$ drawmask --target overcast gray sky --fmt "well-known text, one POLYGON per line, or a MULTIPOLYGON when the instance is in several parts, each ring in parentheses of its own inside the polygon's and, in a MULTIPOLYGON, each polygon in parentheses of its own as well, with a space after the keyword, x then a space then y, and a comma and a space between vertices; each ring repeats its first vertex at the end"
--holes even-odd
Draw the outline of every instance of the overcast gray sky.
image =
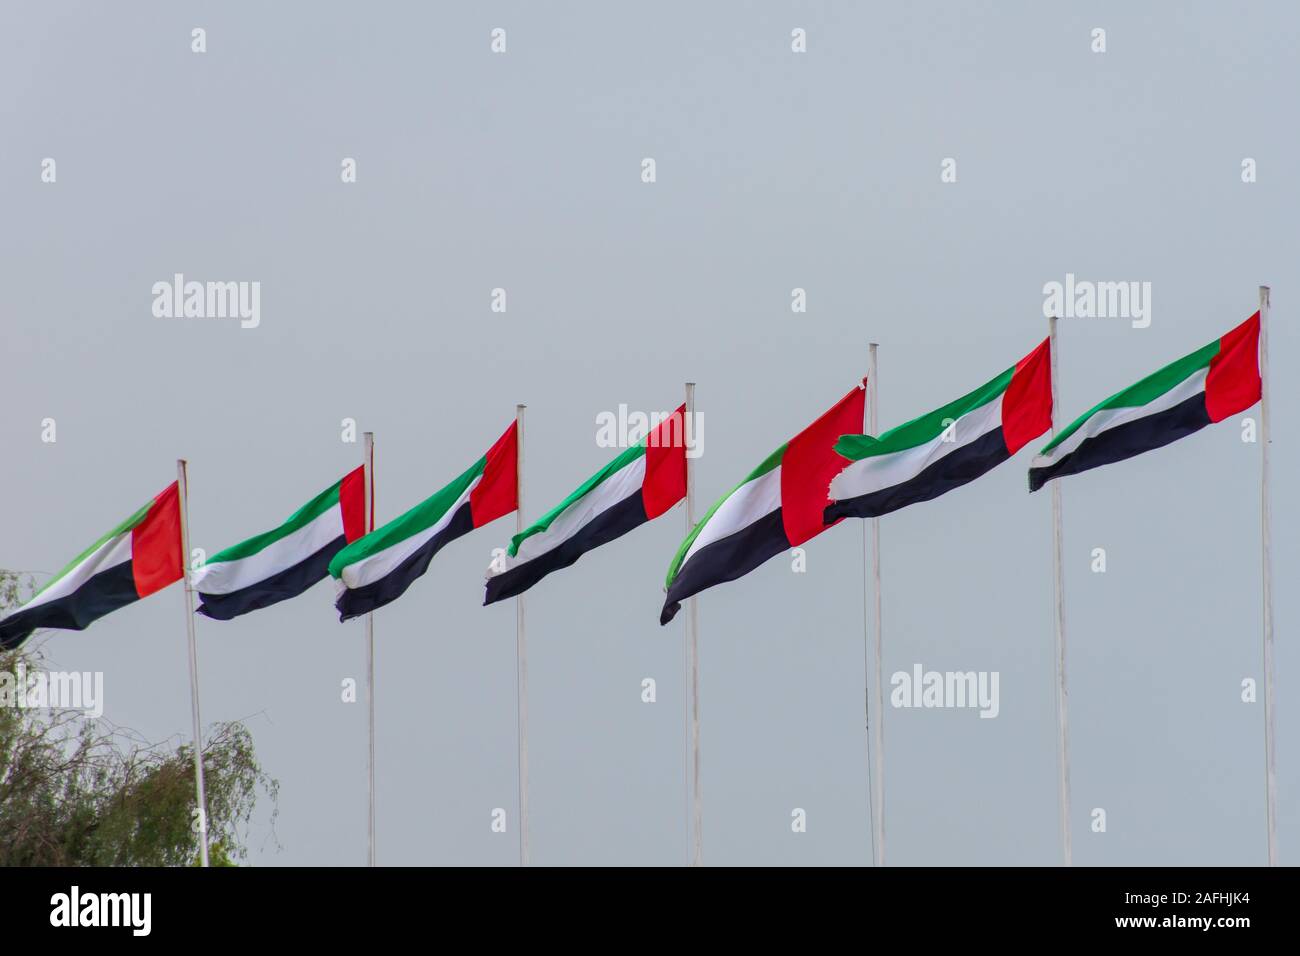
MULTIPOLYGON (((1001 372, 1044 337, 1043 284, 1065 278, 1152 283, 1150 327, 1115 318, 1062 321, 1060 389, 1066 419, 1250 316, 1260 283, 1272 283, 1278 733, 1283 861, 1300 853, 1296 574, 1296 335, 1298 9, 1292 4, 823 3, 12 3, 0 7, 0 319, 3 323, 1 566, 51 573, 173 479, 175 458, 189 458, 193 541, 210 553, 271 527, 361 459, 339 436, 343 417, 377 433, 378 519, 391 519, 467 468, 527 402, 526 514, 536 518, 614 454, 594 441, 600 411, 673 409, 692 379, 707 425, 697 484, 703 509, 865 374, 867 341, 879 341, 881 427, 932 409, 1001 372), (151 286, 179 272, 192 279, 261 282, 261 324, 153 318, 151 286), (344 157, 357 160, 357 183, 339 181, 344 157), (42 419, 57 420, 57 443, 41 442, 42 419), (807 290, 807 313, 791 312, 793 288, 807 290), (489 310, 496 287, 507 289, 508 312, 489 310), (190 52, 194 27, 206 29, 207 52, 190 52), (807 30, 807 53, 791 52, 793 29, 807 30), (957 182, 940 182, 943 159, 956 159, 957 182), (656 159, 657 182, 640 181, 644 157, 656 159), (507 53, 490 52, 495 27, 506 30, 507 53), (56 160, 57 182, 41 182, 42 159, 56 160), (1258 182, 1242 183, 1243 159, 1256 160, 1258 182)), ((1145 457, 1066 480, 1064 498, 1076 864, 1251 864, 1265 861, 1263 704, 1240 701, 1243 678, 1261 679, 1259 445, 1241 442, 1240 416, 1145 457), (1107 573, 1089 571, 1095 547, 1107 549, 1107 573), (1091 809, 1106 809, 1106 833, 1089 830, 1091 809)), ((1054 864, 1058 859, 1049 495, 1025 492, 1033 445, 977 483, 882 520, 885 674, 913 668, 1000 672, 1000 711, 890 710, 886 716, 888 851, 891 864, 1054 864)), ((862 528, 851 520, 808 544, 806 574, 784 557, 701 597, 704 859, 711 864, 856 864, 870 861, 863 695, 862 528), (807 810, 807 833, 791 833, 791 809, 807 810)), ((686 529, 678 508, 529 592, 532 846, 535 864, 681 864, 686 858, 683 617, 660 628, 663 574, 686 529), (658 702, 641 703, 645 677, 657 680, 658 702)), ((406 596, 376 615, 380 863, 510 865, 516 861, 514 607, 480 607, 484 567, 515 528, 508 518, 449 545, 406 596), (490 832, 492 808, 508 808, 512 833, 490 832)), ((298 599, 228 623, 197 620, 204 721, 247 718, 266 769, 282 782, 277 851, 263 812, 249 835, 255 864, 363 864, 366 851, 366 705, 340 702, 340 681, 364 676, 362 621, 338 624, 328 583, 298 599)), ((41 639, 51 667, 105 672, 106 717, 156 738, 190 733, 181 592, 176 586, 91 626, 41 639)))

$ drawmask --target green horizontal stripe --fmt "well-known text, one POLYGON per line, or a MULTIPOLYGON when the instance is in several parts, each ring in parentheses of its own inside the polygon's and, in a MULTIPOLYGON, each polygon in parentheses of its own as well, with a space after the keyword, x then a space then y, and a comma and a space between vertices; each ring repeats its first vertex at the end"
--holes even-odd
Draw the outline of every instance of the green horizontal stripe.
POLYGON ((110 540, 130 531, 142 522, 152 508, 155 501, 151 500, 117 526, 105 534, 71 561, 50 579, 33 595, 33 599, 78 566, 88 557, 110 540))
POLYGON ((865 435, 844 435, 835 444, 835 451, 840 455, 851 460, 857 460, 900 452, 929 443, 940 437, 948 426, 945 422, 958 419, 996 399, 1004 393, 1012 380, 1015 370, 1014 366, 968 394, 942 407, 887 431, 878 438, 865 435))
POLYGON ((330 562, 329 571, 332 577, 339 578, 343 568, 362 561, 399 543, 433 526, 464 493, 475 477, 483 474, 486 464, 486 455, 449 484, 402 515, 341 549, 330 562))
POLYGON ((547 530, 557 517, 608 478, 645 454, 646 450, 646 440, 642 439, 639 443, 628 448, 599 471, 590 477, 559 504, 553 508, 537 521, 512 538, 508 551, 511 557, 517 556, 520 545, 527 538, 547 530))
POLYGON ((670 587, 680 568, 685 556, 703 528, 705 527, 722 504, 742 487, 776 468, 781 462, 788 446, 787 442, 776 450, 745 478, 728 492, 716 501, 681 544, 672 561, 666 579, 665 588, 670 587))
POLYGON ((339 503, 341 481, 335 483, 303 506, 280 526, 227 548, 214 555, 206 561, 205 565, 234 561, 246 558, 259 552, 271 544, 302 528, 339 503))
POLYGON ((1129 387, 1107 398, 1076 419, 1038 453, 1045 455, 1075 432, 1091 417, 1102 410, 1126 407, 1138 407, 1146 404, 1175 387, 1201 369, 1207 367, 1220 350, 1220 340, 1216 340, 1192 353, 1169 364, 1129 387))

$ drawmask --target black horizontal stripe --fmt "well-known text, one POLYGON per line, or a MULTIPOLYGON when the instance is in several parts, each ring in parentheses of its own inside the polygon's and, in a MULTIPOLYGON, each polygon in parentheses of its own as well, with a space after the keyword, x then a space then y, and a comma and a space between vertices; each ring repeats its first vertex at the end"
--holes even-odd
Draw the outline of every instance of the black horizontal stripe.
POLYGON ((998 427, 972 442, 954 449, 905 482, 864 495, 834 502, 824 511, 824 519, 828 524, 845 517, 871 518, 890 513, 912 504, 931 500, 976 479, 1009 458, 1002 429, 998 427))
POLYGON ((0 622, 0 649, 9 650, 17 647, 37 628, 49 628, 82 630, 99 618, 139 599, 133 575, 132 564, 129 560, 91 576, 73 593, 26 610, 21 610, 0 622))
POLYGON ((297 563, 260 581, 235 591, 223 594, 200 592, 201 603, 196 612, 216 620, 229 620, 246 613, 272 605, 299 595, 327 576, 329 562, 347 543, 345 535, 340 535, 325 546, 297 563))
POLYGON ((1171 443, 1198 431, 1211 423, 1206 406, 1204 393, 1200 392, 1168 409, 1108 428, 1083 442, 1071 452, 1049 466, 1029 469, 1029 488, 1032 493, 1052 479, 1081 472, 1127 459, 1171 443))
POLYGON ((434 555, 449 542, 471 531, 474 527, 470 501, 467 500, 457 509, 448 525, 435 535, 382 579, 356 589, 347 589, 340 593, 335 605, 340 613, 340 622, 366 614, 399 598, 413 582, 425 573, 434 555))
POLYGON ((639 487, 636 492, 597 515, 566 541, 542 554, 487 580, 484 606, 522 593, 552 572, 572 565, 585 553, 620 537, 647 521, 642 493, 639 487))
POLYGON ((682 601, 710 587, 740 578, 766 561, 791 547, 784 528, 781 507, 749 525, 700 549, 683 564, 668 590, 660 621, 661 625, 670 622, 679 610, 682 601))

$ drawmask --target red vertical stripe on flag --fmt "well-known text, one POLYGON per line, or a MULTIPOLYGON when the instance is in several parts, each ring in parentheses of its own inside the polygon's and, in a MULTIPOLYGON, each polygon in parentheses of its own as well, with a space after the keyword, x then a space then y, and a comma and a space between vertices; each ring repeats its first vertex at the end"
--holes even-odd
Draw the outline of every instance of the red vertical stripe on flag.
POLYGON ((137 595, 143 598, 180 579, 184 572, 184 557, 182 553, 180 507, 178 484, 174 482, 155 498, 146 516, 132 531, 132 569, 137 595))
POLYGON ((645 475, 642 488, 642 496, 647 519, 654 519, 668 510, 686 495, 686 409, 684 403, 647 436, 645 459, 645 475))
POLYGON ((487 453, 484 475, 472 491, 470 497, 473 526, 476 528, 516 510, 518 499, 518 468, 517 422, 513 422, 487 453))
POLYGON ((342 479, 339 489, 339 501, 345 538, 349 544, 365 535, 365 466, 359 466, 342 479))
POLYGON ((1039 346, 1016 365, 1012 379, 1003 395, 1002 412, 1002 426, 1004 441, 1009 453, 1014 455, 1021 447, 1050 430, 1052 423, 1052 396, 1050 339, 1045 339, 1039 346))
POLYGON ((783 523, 789 544, 796 547, 830 527, 823 522, 823 513, 830 500, 828 493, 830 482, 845 466, 845 459, 834 452, 833 447, 841 435, 863 433, 866 390, 864 386, 856 387, 819 418, 789 442, 782 460, 781 486, 783 523))
POLYGON ((1211 422, 1218 422, 1229 416, 1245 410, 1260 400, 1262 387, 1259 369, 1259 353, 1260 315, 1256 313, 1221 338, 1218 354, 1211 360, 1206 380, 1206 409, 1211 422))

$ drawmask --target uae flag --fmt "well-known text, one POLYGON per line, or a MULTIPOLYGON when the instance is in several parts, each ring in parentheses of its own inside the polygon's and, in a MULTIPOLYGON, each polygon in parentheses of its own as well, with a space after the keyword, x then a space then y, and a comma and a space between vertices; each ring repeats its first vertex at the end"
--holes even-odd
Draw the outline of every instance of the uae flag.
POLYGON ((706 588, 739 578, 771 558, 820 534, 827 527, 822 514, 828 502, 827 485, 844 463, 832 449, 838 437, 848 432, 855 433, 863 430, 865 402, 865 380, 818 419, 767 458, 736 487, 714 504, 680 547, 669 569, 666 584, 667 597, 659 622, 664 625, 674 618, 682 601, 706 588))
POLYGON ((1064 429, 1034 458, 1028 475, 1031 493, 1050 480, 1126 459, 1168 444, 1254 405, 1262 396, 1258 359, 1259 313, 1210 344, 1170 364, 1095 406, 1064 429))
POLYGON ((685 408, 684 404, 646 435, 586 481, 551 511, 513 538, 505 556, 489 566, 484 605, 521 594, 551 572, 573 565, 584 553, 616 539, 670 509, 686 495, 685 408))
POLYGON ((226 620, 297 596, 328 576, 329 562, 345 545, 362 537, 365 531, 365 504, 364 467, 359 467, 304 505, 279 527, 218 552, 191 576, 202 602, 196 611, 213 619, 226 620))
POLYGON ((59 572, 26 604, 0 618, 0 649, 17 648, 36 628, 81 630, 100 617, 145 597, 182 578, 183 570, 179 493, 175 481, 126 520, 106 534, 59 572))
POLYGON ((877 517, 918 502, 928 501, 976 479, 1015 454, 1020 448, 1050 429, 1052 421, 1050 342, 1046 340, 1012 367, 974 391, 942 407, 888 431, 877 438, 866 435, 844 435, 834 449, 851 463, 843 467, 830 484, 830 496, 835 502, 824 511, 827 522, 846 517, 877 517))
POLYGON ((452 482, 398 518, 343 548, 329 563, 329 573, 340 582, 336 604, 342 622, 363 615, 398 599, 427 569, 433 556, 447 543, 517 509, 517 423, 513 423, 482 458, 452 482))

